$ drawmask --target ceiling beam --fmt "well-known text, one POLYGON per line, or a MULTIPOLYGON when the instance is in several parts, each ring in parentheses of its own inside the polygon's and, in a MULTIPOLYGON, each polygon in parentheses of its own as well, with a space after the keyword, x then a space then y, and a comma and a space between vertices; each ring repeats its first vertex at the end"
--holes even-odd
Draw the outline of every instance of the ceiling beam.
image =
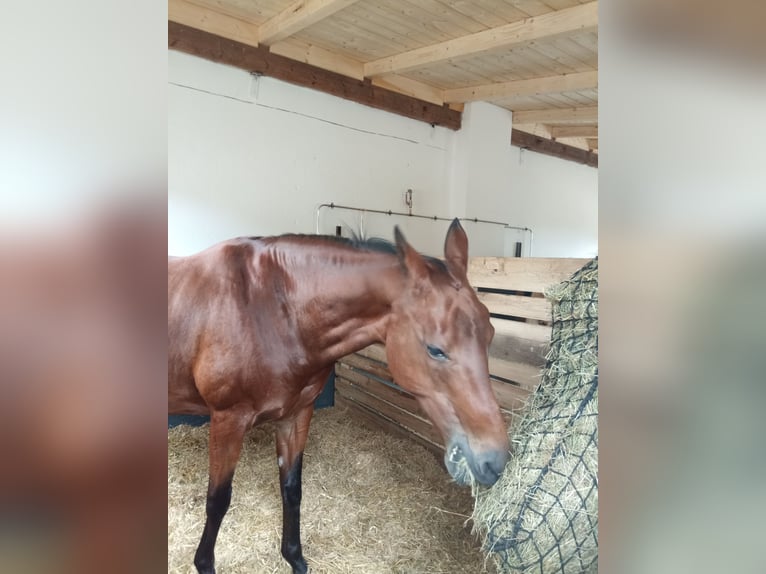
POLYGON ((594 122, 598 120, 598 106, 590 106, 588 107, 558 108, 541 109, 537 110, 513 111, 513 122, 520 124, 582 122, 594 122))
MULTIPOLYGON (((360 80, 364 79, 362 62, 334 53, 321 47, 298 40, 293 37, 270 46, 270 52, 360 80)), ((444 103, 442 90, 428 84, 398 75, 389 75, 384 77, 372 79, 372 84, 439 105, 444 103)))
POLYGON ((401 75, 390 75, 371 79, 372 84, 396 91, 433 103, 440 105, 444 104, 443 95, 443 91, 437 88, 401 75))
POLYGON ((549 126, 551 137, 555 139, 564 138, 592 138, 598 136, 598 126, 588 126, 570 125, 568 126, 549 126))
POLYGON ((359 0, 298 0, 281 12, 259 26, 258 31, 259 43, 269 45, 284 39, 317 22, 353 4, 359 0))
POLYGON ((273 44, 269 47, 271 52, 286 57, 360 80, 364 80, 363 71, 363 63, 358 61, 335 53, 315 45, 306 43, 295 38, 290 38, 273 44))
POLYGON ((372 107, 435 125, 439 125, 455 130, 460 129, 462 114, 444 105, 437 105, 372 84, 369 80, 359 80, 272 53, 265 46, 254 47, 175 22, 168 22, 168 46, 172 49, 238 68, 272 77, 288 82, 320 91, 372 107))
POLYGON ((259 37, 257 24, 225 14, 217 12, 185 0, 168 0, 168 20, 199 29, 252 46, 257 46, 259 37))
POLYGON ((490 84, 446 90, 444 92, 444 101, 450 103, 476 101, 482 100, 487 101, 507 99, 516 97, 531 96, 582 90, 593 89, 598 86, 598 72, 594 71, 584 72, 490 84))
MULTIPOLYGON (((259 43, 259 28, 255 23, 197 5, 187 0, 168 0, 169 20, 255 47, 266 44, 259 43)), ((359 80, 364 80, 364 63, 335 53, 321 47, 304 42, 295 38, 288 38, 268 46, 272 53, 305 63, 359 80)), ((373 83, 385 88, 439 105, 443 104, 442 91, 430 85, 397 75, 389 75, 385 79, 379 78, 373 83)), ((346 5, 351 5, 350 1, 346 0, 346 5)), ((335 8, 340 9, 336 3, 335 8)))
POLYGON ((401 73, 429 65, 478 55, 492 50, 512 48, 544 39, 553 39, 560 36, 594 30, 598 25, 598 2, 593 2, 555 11, 450 40, 366 63, 364 73, 368 77, 392 73, 401 73))
POLYGON ((512 129, 511 144, 532 151, 587 165, 598 168, 598 155, 588 150, 581 149, 515 129, 512 129))

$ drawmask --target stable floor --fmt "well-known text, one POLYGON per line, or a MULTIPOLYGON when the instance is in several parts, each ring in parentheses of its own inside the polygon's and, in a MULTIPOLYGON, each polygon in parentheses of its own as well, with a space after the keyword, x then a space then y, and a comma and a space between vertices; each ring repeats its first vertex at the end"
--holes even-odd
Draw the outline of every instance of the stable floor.
MULTIPOLYGON (((494 571, 482 555, 479 541, 471 534, 468 519, 474 503, 469 490, 453 483, 436 457, 421 446, 378 430, 368 429, 345 408, 335 407, 318 411, 314 417, 304 457, 302 523, 304 553, 313 574, 477 574, 494 571)), ((253 573, 263 574, 292 572, 280 556, 281 508, 273 431, 268 425, 253 429, 247 438, 234 480, 232 503, 221 530, 216 548, 216 567, 218 574, 253 573)), ((168 573, 194 574, 193 555, 203 528, 207 472, 207 426, 199 427, 181 426, 168 430, 168 573)))

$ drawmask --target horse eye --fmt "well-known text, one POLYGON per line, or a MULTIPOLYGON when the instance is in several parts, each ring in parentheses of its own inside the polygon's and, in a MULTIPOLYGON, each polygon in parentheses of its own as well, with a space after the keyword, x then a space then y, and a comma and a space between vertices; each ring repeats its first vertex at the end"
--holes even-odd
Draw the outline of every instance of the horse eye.
POLYGON ((431 345, 427 345, 427 351, 430 357, 437 360, 446 360, 449 358, 445 352, 441 349, 437 347, 431 345))

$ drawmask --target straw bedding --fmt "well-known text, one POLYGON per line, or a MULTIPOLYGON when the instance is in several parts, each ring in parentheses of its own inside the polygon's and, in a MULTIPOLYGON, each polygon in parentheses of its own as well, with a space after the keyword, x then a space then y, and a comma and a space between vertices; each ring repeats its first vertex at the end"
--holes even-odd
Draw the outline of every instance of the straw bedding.
MULTIPOLYGON (((469 490, 453 484, 440 461, 431 453, 414 443, 362 427, 346 409, 338 407, 318 411, 314 417, 304 457, 302 519, 303 548, 313 574, 439 574, 495 572, 493 566, 485 561, 479 543, 465 525, 474 503, 469 490)), ((259 574, 292 572, 280 555, 281 508, 273 431, 268 425, 254 428, 245 441, 242 457, 235 474, 231 507, 224 520, 216 547, 216 563, 219 574, 255 573, 259 574)), ((168 573, 194 573, 193 556, 203 528, 207 472, 207 426, 195 428, 183 426, 168 430, 168 573)))
POLYGON ((553 301, 553 328, 551 346, 541 384, 532 397, 518 423, 509 430, 514 453, 500 480, 490 489, 474 488, 476 503, 473 517, 476 529, 485 536, 484 548, 502 573, 539 573, 558 572, 573 574, 597 571, 598 543, 598 357, 598 266, 596 258, 567 280, 545 294, 553 301))

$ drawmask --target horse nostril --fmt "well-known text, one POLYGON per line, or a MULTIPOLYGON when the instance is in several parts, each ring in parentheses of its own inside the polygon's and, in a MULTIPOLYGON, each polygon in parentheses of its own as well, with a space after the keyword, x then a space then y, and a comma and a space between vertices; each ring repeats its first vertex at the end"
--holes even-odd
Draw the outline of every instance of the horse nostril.
POLYGON ((495 466, 492 461, 488 460, 483 464, 481 468, 481 472, 483 476, 490 480, 494 483, 498 479, 500 474, 498 470, 495 466))
POLYGON ((479 465, 479 472, 484 483, 490 485, 494 484, 498 480, 502 473, 506 464, 508 458, 506 454, 502 452, 496 452, 488 455, 479 465))

